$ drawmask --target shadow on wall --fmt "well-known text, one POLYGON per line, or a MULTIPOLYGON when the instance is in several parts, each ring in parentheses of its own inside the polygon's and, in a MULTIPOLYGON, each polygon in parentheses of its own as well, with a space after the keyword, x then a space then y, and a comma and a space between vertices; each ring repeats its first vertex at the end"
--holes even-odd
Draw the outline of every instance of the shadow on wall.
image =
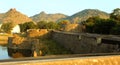
MULTIPOLYGON (((39 40, 40 39, 27 38, 16 36, 14 37, 9 37, 8 42, 8 54, 9 56, 14 58, 23 57, 34 57, 35 52, 37 55, 37 56, 41 56, 42 54, 40 53, 39 40), (40 55, 40 54, 41 54, 41 55, 40 55)), ((35 54, 35 56, 36 56, 36 55, 35 54)))
POLYGON ((28 57, 32 57, 32 50, 28 49, 16 49, 8 48, 8 55, 13 58, 17 58, 28 57))
MULTIPOLYGON (((71 33, 58 31, 54 31, 52 32, 53 40, 54 40, 58 43, 63 46, 67 49, 71 51, 75 54, 80 54, 95 53, 109 53, 120 52, 118 51, 120 48, 119 49, 120 44, 119 43, 115 44, 112 42, 114 44, 109 43, 108 41, 103 43, 103 40, 102 40, 104 36, 104 35, 95 34, 83 33, 71 33)), ((107 40, 113 40, 111 38, 107 40)), ((120 39, 119 36, 118 39, 120 39)), ((116 39, 115 41, 117 41, 116 39)))

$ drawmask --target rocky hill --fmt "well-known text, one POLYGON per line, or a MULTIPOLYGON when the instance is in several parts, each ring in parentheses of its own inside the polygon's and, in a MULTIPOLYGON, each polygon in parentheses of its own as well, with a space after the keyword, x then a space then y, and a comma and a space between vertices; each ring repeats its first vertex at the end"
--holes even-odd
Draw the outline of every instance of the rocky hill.
POLYGON ((97 16, 101 18, 105 19, 109 18, 109 14, 105 12, 95 9, 86 9, 77 13, 76 13, 71 16, 67 16, 63 14, 58 13, 54 14, 48 14, 44 12, 42 12, 33 16, 29 18, 29 17, 21 13, 15 9, 10 9, 8 12, 4 13, 0 13, 0 23, 11 22, 16 23, 14 24, 18 24, 26 22, 32 21, 32 20, 36 22, 43 21, 53 21, 54 22, 64 20, 68 20, 73 23, 74 22, 79 22, 87 20, 89 17, 93 17, 97 16))
POLYGON ((68 17, 66 15, 58 13, 54 14, 46 14, 44 11, 42 12, 31 17, 30 18, 34 19, 32 20, 36 22, 43 21, 50 21, 55 22, 59 19, 68 17))
MULTIPOLYGON (((1 20, 4 15, 4 13, 0 13, 0 18, 1 20)), ((1 21, 0 23, 2 23, 1 21)))
POLYGON ((90 17, 94 17, 97 16, 104 19, 108 19, 109 18, 109 14, 105 12, 95 9, 87 9, 83 10, 73 15, 66 18, 61 19, 58 21, 63 20, 68 20, 72 22, 81 22, 86 20, 90 17))
POLYGON ((4 23, 9 22, 14 22, 12 23, 18 24, 28 22, 33 20, 31 19, 27 16, 19 12, 15 9, 10 9, 9 11, 1 15, 0 16, 0 22, 4 23))

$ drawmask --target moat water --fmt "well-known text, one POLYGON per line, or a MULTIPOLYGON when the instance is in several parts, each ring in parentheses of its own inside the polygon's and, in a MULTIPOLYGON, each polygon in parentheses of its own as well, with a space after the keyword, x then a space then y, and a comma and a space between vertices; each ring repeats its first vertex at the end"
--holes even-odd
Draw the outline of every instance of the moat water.
POLYGON ((32 53, 31 55, 32 51, 30 50, 23 49, 25 50, 19 49, 19 50, 7 48, 6 46, 1 46, 0 44, 0 60, 10 59, 15 58, 19 58, 28 57, 32 57, 32 53))
POLYGON ((9 59, 11 58, 8 56, 7 47, 5 46, 0 46, 0 60, 9 59))

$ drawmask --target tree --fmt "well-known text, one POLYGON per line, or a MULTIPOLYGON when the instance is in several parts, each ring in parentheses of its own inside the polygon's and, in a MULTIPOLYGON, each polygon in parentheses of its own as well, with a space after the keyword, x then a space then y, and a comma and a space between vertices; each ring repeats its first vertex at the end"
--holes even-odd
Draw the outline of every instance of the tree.
POLYGON ((55 22, 48 22, 45 27, 47 28, 45 29, 56 29, 56 30, 60 29, 60 26, 55 22))
POLYGON ((61 29, 65 28, 66 25, 70 24, 70 21, 68 20, 63 20, 59 22, 58 21, 58 25, 59 25, 61 29))
POLYGON ((117 23, 113 20, 109 19, 102 19, 100 20, 95 22, 94 31, 94 33, 103 34, 110 34, 111 30, 116 24, 117 23))
POLYGON ((41 21, 37 23, 38 28, 41 29, 58 29, 56 30, 60 29, 60 26, 55 22, 51 22, 41 21))
POLYGON ((46 27, 47 22, 45 21, 39 21, 41 22, 37 22, 37 27, 40 29, 45 29, 46 27))
POLYGON ((21 33, 22 32, 25 32, 26 30, 26 25, 24 24, 19 24, 20 28, 21 33))
POLYGON ((91 17, 93 18, 88 18, 90 19, 86 20, 85 24, 86 26, 86 32, 92 33, 105 34, 110 34, 112 28, 117 24, 115 20, 111 19, 103 19, 96 17, 91 17))
POLYGON ((116 26, 112 28, 111 33, 112 34, 116 35, 120 35, 120 24, 117 24, 116 26))
POLYGON ((32 22, 27 22, 23 24, 19 24, 21 29, 21 32, 24 32, 28 30, 26 29, 36 29, 37 27, 37 26, 34 22, 30 21, 32 22))
POLYGON ((9 23, 3 23, 3 26, 2 24, 1 29, 4 31, 2 32, 11 33, 12 28, 13 30, 14 24, 11 22, 7 22, 9 23))
POLYGON ((96 22, 100 20, 100 18, 98 17, 91 17, 87 19, 84 23, 84 24, 86 27, 86 32, 93 33, 94 33, 94 27, 96 22))
POLYGON ((116 20, 120 22, 120 8, 116 8, 116 10, 115 8, 111 14, 110 13, 110 18, 116 20))

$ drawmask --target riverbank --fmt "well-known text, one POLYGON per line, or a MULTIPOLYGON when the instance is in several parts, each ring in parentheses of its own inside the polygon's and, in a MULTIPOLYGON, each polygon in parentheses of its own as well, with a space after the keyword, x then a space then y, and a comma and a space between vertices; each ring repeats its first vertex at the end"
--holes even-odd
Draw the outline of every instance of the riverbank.
POLYGON ((8 41, 8 37, 11 37, 12 35, 13 34, 2 33, 4 34, 0 34, 0 45, 7 45, 8 41))

